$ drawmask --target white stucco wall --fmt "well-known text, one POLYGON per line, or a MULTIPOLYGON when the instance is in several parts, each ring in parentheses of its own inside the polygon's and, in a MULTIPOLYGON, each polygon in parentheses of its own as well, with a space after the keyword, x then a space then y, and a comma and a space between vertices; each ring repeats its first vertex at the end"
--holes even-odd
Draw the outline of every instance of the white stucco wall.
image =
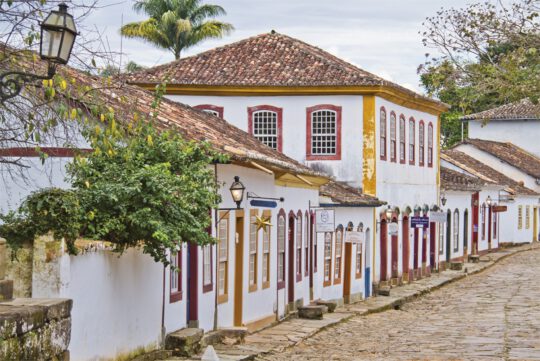
POLYGON ((467 241, 466 243, 467 253, 471 254, 472 234, 472 215, 471 202, 472 192, 446 191, 445 196, 447 200, 446 205, 442 208, 446 213, 449 209, 452 213, 450 228, 451 226, 451 233, 450 250, 448 250, 447 248, 446 239, 443 243, 442 261, 446 259, 446 253, 450 251, 450 259, 464 257, 465 237, 467 241), (457 249, 455 241, 454 233, 455 211, 458 210, 458 226, 457 249), (467 216, 467 234, 465 235, 465 216, 467 216))
POLYGON ((362 148, 363 130, 362 126, 363 100, 362 96, 349 96, 345 95, 335 96, 252 96, 248 97, 218 96, 166 95, 170 99, 193 106, 204 104, 210 104, 223 107, 225 120, 245 131, 248 131, 248 107, 264 105, 269 105, 283 109, 283 153, 303 163, 306 161, 306 108, 317 105, 330 104, 342 107, 341 149, 342 161, 311 161, 307 163, 317 163, 328 173, 338 179, 360 187, 362 178, 362 148))
POLYGON ((538 141, 538 134, 540 134, 540 120, 533 121, 531 120, 516 120, 500 121, 491 121, 484 125, 481 121, 468 121, 468 132, 469 138, 474 138, 497 141, 504 142, 510 142, 540 157, 540 145, 538 141))

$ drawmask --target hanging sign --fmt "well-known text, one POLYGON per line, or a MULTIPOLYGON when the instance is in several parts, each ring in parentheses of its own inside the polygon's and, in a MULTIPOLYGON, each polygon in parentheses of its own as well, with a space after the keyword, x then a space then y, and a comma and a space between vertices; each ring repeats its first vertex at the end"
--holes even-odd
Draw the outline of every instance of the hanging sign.
POLYGON ((277 207, 277 203, 276 201, 260 200, 251 200, 250 203, 250 205, 256 207, 275 208, 277 207))
POLYGON ((353 231, 347 231, 345 235, 345 241, 346 243, 359 244, 363 243, 365 238, 365 234, 363 232, 353 231))
POLYGON ((335 228, 335 214, 334 210, 326 209, 318 209, 315 211, 316 215, 316 232, 322 233, 323 232, 334 232, 335 228))
POLYGON ((414 228, 429 228, 429 223, 430 219, 427 217, 417 217, 413 216, 412 218, 411 216, 411 227, 414 228))
POLYGON ((440 223, 445 223, 447 219, 447 214, 444 212, 439 212, 431 211, 429 214, 429 218, 431 222, 440 223))
POLYGON ((389 235, 397 235, 398 233, 398 224, 397 222, 393 222, 388 224, 388 231, 389 235))
POLYGON ((506 212, 507 210, 507 206, 503 205, 505 206, 497 205, 499 206, 493 206, 492 209, 493 212, 506 212))

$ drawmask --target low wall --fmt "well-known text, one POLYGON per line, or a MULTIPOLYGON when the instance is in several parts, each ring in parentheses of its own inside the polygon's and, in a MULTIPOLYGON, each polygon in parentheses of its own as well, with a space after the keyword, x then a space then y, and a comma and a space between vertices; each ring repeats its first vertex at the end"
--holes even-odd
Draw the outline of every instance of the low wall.
POLYGON ((63 299, 13 299, 15 300, 0 303, 0 360, 7 361, 33 360, 37 361, 62 360, 69 360, 69 355, 67 351, 69 345, 71 332, 71 321, 70 314, 72 306, 71 300, 63 299))

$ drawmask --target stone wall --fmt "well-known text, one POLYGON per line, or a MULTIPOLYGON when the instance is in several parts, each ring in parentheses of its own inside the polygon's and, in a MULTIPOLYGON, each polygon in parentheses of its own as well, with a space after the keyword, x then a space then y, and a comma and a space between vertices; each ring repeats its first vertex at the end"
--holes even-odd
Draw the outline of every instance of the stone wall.
POLYGON ((69 360, 68 348, 71 334, 71 319, 70 315, 72 306, 71 300, 63 299, 16 299, 14 300, 0 303, 0 360, 7 361, 32 360, 39 361, 62 361, 69 360))
POLYGON ((32 282, 33 260, 33 244, 30 242, 23 245, 15 252, 7 246, 7 254, 5 258, 7 262, 6 273, 6 278, 12 280, 13 280, 13 296, 16 298, 28 298, 32 297, 32 282))

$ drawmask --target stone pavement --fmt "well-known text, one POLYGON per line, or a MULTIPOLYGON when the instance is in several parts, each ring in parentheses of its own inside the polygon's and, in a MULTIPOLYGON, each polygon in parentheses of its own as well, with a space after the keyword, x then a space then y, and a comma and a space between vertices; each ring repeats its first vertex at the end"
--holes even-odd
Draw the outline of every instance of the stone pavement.
POLYGON ((478 264, 466 263, 463 271, 445 271, 404 286, 393 288, 390 296, 376 297, 337 309, 334 314, 326 314, 322 320, 291 319, 246 337, 245 344, 215 346, 221 361, 244 360, 287 360, 443 360, 540 359, 540 282, 537 287, 534 275, 540 273, 540 246, 536 244, 506 249, 483 256, 478 264), (502 272, 490 271, 474 277, 467 276, 483 271, 499 261, 502 272), (430 292, 465 277, 466 279, 434 293, 430 292), (529 320, 527 313, 533 311, 536 317, 529 320), (538 293, 527 296, 532 287, 538 293), (503 261, 508 255, 520 254, 503 261), (517 326, 508 330, 509 324, 517 326), (535 331, 527 338, 529 330, 535 331))

